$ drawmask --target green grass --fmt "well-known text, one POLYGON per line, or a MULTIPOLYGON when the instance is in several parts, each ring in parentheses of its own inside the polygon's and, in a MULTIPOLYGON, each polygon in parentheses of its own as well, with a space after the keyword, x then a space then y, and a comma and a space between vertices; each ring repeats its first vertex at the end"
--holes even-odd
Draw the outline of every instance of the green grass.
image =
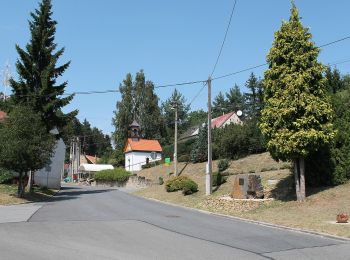
POLYGON ((30 193, 26 192, 24 198, 17 198, 16 193, 17 195, 17 185, 9 184, 0 184, 0 205, 18 204, 22 203, 33 202, 37 202, 44 201, 51 197, 53 194, 57 192, 57 190, 44 188, 40 187, 34 187, 34 191, 33 194, 28 194, 30 193))

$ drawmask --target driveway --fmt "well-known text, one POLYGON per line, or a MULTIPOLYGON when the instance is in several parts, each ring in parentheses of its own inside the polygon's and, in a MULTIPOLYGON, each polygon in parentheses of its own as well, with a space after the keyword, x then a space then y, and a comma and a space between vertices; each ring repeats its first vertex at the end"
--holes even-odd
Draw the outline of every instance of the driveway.
POLYGON ((41 207, 27 221, 0 224, 0 259, 7 259, 185 259, 340 259, 350 259, 350 243, 346 241, 264 226, 233 219, 207 214, 192 210, 172 206, 140 198, 116 189, 103 189, 88 187, 65 186, 52 200, 41 207))

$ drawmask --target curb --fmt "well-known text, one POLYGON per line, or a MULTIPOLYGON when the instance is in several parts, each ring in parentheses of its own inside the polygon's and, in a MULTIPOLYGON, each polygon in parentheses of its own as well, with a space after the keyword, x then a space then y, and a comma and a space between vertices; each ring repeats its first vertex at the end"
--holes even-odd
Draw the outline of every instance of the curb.
POLYGON ((167 202, 152 198, 149 198, 133 194, 132 195, 152 201, 172 206, 203 213, 208 215, 212 215, 241 221, 272 228, 287 230, 299 233, 309 234, 310 235, 319 236, 332 239, 339 240, 346 242, 350 242, 350 238, 342 237, 325 233, 300 228, 296 228, 280 225, 270 223, 266 222, 253 220, 224 214, 212 212, 206 210, 188 207, 186 206, 175 204, 176 203, 167 202))

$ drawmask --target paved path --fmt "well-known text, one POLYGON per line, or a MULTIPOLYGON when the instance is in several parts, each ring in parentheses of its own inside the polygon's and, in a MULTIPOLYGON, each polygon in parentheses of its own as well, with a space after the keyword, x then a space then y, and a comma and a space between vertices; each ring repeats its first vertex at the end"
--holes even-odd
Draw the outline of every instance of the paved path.
POLYGON ((0 206, 0 223, 19 222, 27 221, 43 204, 41 203, 28 203, 26 204, 22 204, 6 206, 0 206))
POLYGON ((0 259, 7 259, 184 259, 339 259, 350 259, 350 246, 349 242, 259 225, 171 206, 147 200, 113 189, 84 188, 76 187, 66 187, 49 202, 42 207, 26 222, 0 224, 0 259))

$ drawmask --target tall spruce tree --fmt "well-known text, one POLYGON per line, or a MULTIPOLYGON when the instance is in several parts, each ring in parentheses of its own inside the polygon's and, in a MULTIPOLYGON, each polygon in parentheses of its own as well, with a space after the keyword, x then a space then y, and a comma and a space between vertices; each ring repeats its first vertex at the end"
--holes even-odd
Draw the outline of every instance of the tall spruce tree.
POLYGON ((249 91, 249 92, 244 94, 245 104, 245 113, 248 118, 254 118, 259 116, 260 115, 260 111, 262 107, 263 101, 263 93, 261 80, 258 79, 254 74, 255 73, 251 73, 251 74, 245 85, 249 91))
POLYGON ((231 111, 229 111, 228 103, 225 97, 221 91, 220 91, 218 95, 214 98, 213 102, 212 113, 212 117, 214 118, 222 115, 231 111))
POLYGON ((236 112, 239 110, 243 111, 245 110, 244 97, 240 90, 239 86, 236 83, 235 86, 229 89, 229 92, 227 93, 226 94, 227 101, 230 112, 232 111, 236 112))
POLYGON ((326 88, 329 92, 334 94, 344 89, 345 88, 344 83, 341 77, 339 70, 336 67, 333 71, 330 67, 327 67, 325 74, 326 80, 326 88))
POLYGON ((52 7, 51 0, 43 0, 40 4, 38 9, 31 13, 31 21, 29 21, 29 26, 31 35, 31 39, 24 49, 16 45, 16 49, 19 55, 19 60, 17 60, 16 67, 19 77, 18 81, 12 79, 10 83, 13 90, 13 102, 31 107, 35 112, 39 113, 48 131, 56 127, 60 128, 64 126, 76 115, 77 111, 75 111, 65 114, 60 109, 67 105, 73 98, 73 94, 64 98, 60 97, 64 92, 68 82, 57 84, 56 79, 62 75, 69 66, 70 62, 57 66, 58 59, 64 52, 64 47, 55 52, 58 44, 54 43, 57 22, 52 19, 52 7))
POLYGON ((177 107, 178 119, 178 130, 180 133, 188 126, 187 121, 188 112, 190 108, 189 104, 186 104, 186 100, 184 96, 176 89, 175 89, 170 98, 169 98, 164 102, 163 102, 161 107, 165 125, 166 125, 168 136, 172 138, 174 133, 175 123, 175 106, 177 107))
POLYGON ((265 73, 264 88, 264 105, 260 127, 267 140, 267 147, 274 159, 287 160, 292 160, 294 164, 295 183, 297 200, 301 201, 305 200, 305 166, 304 159, 309 153, 319 149, 324 144, 332 141, 335 135, 331 121, 333 113, 325 88, 325 81, 323 74, 325 67, 317 61, 319 50, 312 41, 312 36, 308 29, 304 27, 300 21, 299 14, 294 2, 292 2, 291 15, 289 21, 283 23, 279 31, 275 32, 275 39, 267 57, 269 68, 265 73))

